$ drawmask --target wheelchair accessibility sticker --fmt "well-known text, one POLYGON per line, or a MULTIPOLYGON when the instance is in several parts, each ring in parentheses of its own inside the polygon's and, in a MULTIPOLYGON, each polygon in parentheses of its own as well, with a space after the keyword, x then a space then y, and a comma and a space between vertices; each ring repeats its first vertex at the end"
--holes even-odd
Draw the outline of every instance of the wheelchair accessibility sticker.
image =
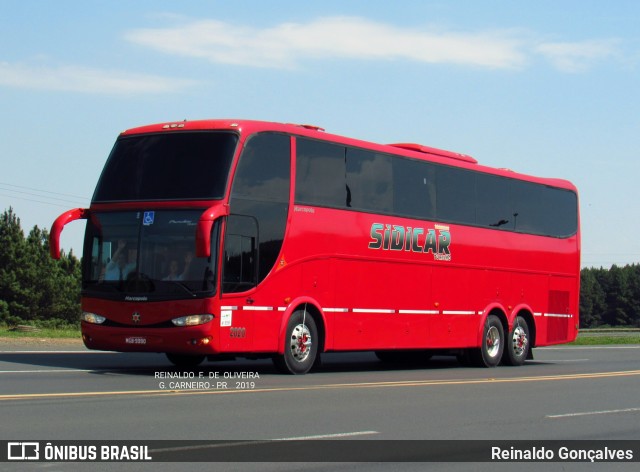
POLYGON ((143 217, 143 225, 145 226, 149 226, 153 224, 154 223, 155 213, 154 211, 145 211, 143 217))

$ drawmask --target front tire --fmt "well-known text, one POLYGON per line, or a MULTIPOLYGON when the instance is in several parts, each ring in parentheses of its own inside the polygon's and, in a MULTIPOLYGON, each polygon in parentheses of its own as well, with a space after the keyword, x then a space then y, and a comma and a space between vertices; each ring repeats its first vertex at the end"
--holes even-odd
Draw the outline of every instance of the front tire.
POLYGON ((319 338, 315 322, 312 316, 307 311, 296 311, 290 318, 286 328, 284 352, 282 355, 276 355, 273 359, 274 364, 281 373, 297 375, 305 374, 313 367, 318 355, 319 338))
POLYGON ((504 361, 507 365, 516 366, 523 365, 529 354, 530 346, 530 340, 528 324, 524 318, 518 315, 515 320, 513 329, 508 337, 506 349, 504 355, 504 361))
POLYGON ((483 331, 481 347, 473 351, 473 360, 475 365, 481 367, 494 367, 498 365, 502 357, 504 349, 504 329, 502 323, 498 317, 494 315, 489 315, 486 319, 483 331))

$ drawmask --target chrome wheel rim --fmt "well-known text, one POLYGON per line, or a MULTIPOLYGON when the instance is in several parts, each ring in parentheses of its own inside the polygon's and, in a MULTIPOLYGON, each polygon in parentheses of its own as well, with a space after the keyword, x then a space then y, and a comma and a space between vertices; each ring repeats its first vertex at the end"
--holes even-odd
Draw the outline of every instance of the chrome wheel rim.
POLYGON ((513 351, 515 355, 519 357, 523 355, 526 351, 527 345, 528 343, 526 331, 520 326, 516 326, 513 331, 512 337, 513 351))
POLYGON ((491 326, 487 332, 485 340, 485 345, 487 354, 492 358, 497 356, 499 352, 500 348, 500 333, 497 327, 491 326))
POLYGON ((290 348, 293 358, 298 362, 304 362, 310 355, 312 343, 311 334, 307 326, 303 324, 299 324, 293 329, 290 341, 290 348))

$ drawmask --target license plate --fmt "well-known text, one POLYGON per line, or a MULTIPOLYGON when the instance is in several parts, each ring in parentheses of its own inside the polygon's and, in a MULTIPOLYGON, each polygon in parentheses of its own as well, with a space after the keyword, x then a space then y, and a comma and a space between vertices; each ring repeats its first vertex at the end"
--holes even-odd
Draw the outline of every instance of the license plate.
POLYGON ((143 345, 147 343, 147 342, 146 338, 142 337, 129 337, 125 338, 125 344, 130 344, 143 345))

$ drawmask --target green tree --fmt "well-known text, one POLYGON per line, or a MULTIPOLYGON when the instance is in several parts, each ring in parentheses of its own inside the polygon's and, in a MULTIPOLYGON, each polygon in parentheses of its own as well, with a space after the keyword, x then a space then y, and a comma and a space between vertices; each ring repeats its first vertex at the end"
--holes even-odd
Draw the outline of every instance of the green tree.
POLYGON ((583 328, 592 328, 596 327, 602 323, 602 315, 606 310, 606 304, 605 300, 606 296, 597 276, 597 269, 586 268, 581 271, 580 309, 580 326, 583 328))
POLYGON ((636 327, 640 327, 640 264, 633 264, 625 267, 626 271, 628 272, 627 277, 628 288, 629 292, 628 307, 629 324, 636 327))
POLYGON ((27 250, 24 235, 20 225, 20 221, 11 207, 0 216, 0 299, 3 303, 0 312, 3 317, 0 321, 14 323, 21 319, 28 319, 29 313, 29 303, 30 294, 28 289, 23 286, 23 276, 27 250))
POLYGON ((80 308, 80 263, 71 252, 67 255, 63 253, 60 260, 53 260, 49 255, 48 232, 35 226, 26 239, 20 225, 20 221, 11 208, 0 216, 0 322, 7 324, 36 321, 49 324, 78 323, 80 308))
POLYGON ((611 326, 624 326, 628 325, 631 319, 629 315, 630 301, 630 295, 627 271, 614 264, 604 278, 605 283, 606 303, 606 309, 602 316, 604 323, 611 326))
POLYGON ((39 229, 36 225, 31 231, 26 241, 27 243, 30 270, 23 275, 32 288, 32 312, 38 320, 60 319, 69 322, 76 322, 79 317, 80 289, 80 275, 79 264, 71 260, 72 255, 61 254, 60 260, 56 261, 50 257, 49 252, 48 231, 39 229))

